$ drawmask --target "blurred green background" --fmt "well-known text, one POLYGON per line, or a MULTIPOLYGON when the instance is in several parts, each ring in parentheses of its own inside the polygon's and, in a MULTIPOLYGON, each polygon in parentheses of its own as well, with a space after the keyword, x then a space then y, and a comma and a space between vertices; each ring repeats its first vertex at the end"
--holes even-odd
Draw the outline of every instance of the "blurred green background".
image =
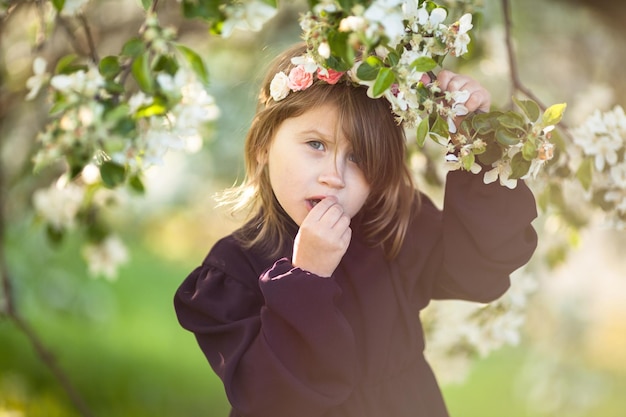
MULTIPOLYGON (((42 338, 96 416, 171 417, 226 416, 228 408, 222 388, 189 333, 178 326, 172 306, 172 295, 182 280, 201 260, 214 241, 237 225, 214 207, 213 193, 241 178, 243 164, 240 155, 244 136, 254 108, 255 89, 269 56, 300 37, 296 19, 303 5, 291 2, 259 33, 239 33, 227 40, 211 37, 200 23, 180 20, 177 2, 163 2, 158 16, 179 27, 181 39, 204 54, 211 70, 212 91, 223 113, 201 153, 190 155, 168 155, 165 169, 155 169, 148 179, 148 195, 140 197, 129 195, 126 203, 109 214, 131 251, 131 259, 114 282, 89 277, 79 251, 79 236, 70 236, 57 248, 51 248, 31 212, 30 200, 33 190, 49 181, 53 173, 31 176, 28 162, 33 149, 33 137, 46 121, 40 105, 23 102, 23 83, 30 73, 31 51, 22 39, 24 27, 6 27, 2 34, 4 78, 22 82, 1 85, 11 102, 3 101, 1 134, 4 181, 8 184, 6 253, 19 309, 42 338)), ((626 240, 622 234, 594 227, 586 232, 566 263, 540 279, 540 288, 530 303, 522 343, 476 361, 463 383, 442 382, 452 417, 624 417, 626 406, 626 274, 622 253, 626 240)), ((513 4, 514 30, 521 78, 545 103, 568 101, 567 123, 575 127, 594 109, 609 110, 614 104, 626 105, 625 52, 623 47, 625 6, 614 2, 554 1, 530 0, 513 4)), ((71 417, 79 415, 60 386, 13 322, 0 319, 0 417, 71 417)), ((496 104, 506 102, 510 96, 499 1, 485 1, 485 15, 479 31, 480 46, 472 60, 458 64, 460 69, 480 79, 493 93, 496 104)), ((122 41, 140 26, 140 9, 123 1, 99 1, 89 17, 98 23, 95 35, 101 55, 118 50, 122 41)), ((58 41, 44 51, 51 60, 63 50, 58 41)), ((542 230, 548 240, 554 232, 548 223, 542 230)))

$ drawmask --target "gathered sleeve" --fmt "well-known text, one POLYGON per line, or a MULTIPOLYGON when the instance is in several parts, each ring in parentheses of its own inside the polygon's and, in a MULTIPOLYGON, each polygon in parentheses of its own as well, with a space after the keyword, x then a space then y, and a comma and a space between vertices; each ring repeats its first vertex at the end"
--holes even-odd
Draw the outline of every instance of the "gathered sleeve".
POLYGON ((427 254, 428 261, 424 269, 426 277, 420 286, 422 292, 427 294, 427 299, 458 299, 481 302, 490 302, 501 296, 510 286, 510 274, 528 262, 537 246, 537 235, 531 223, 537 216, 535 199, 524 182, 519 180, 516 189, 509 189, 497 183, 484 184, 482 176, 462 171, 452 171, 447 177, 443 208, 441 212, 434 210, 431 203, 426 209, 417 225, 419 230, 428 230, 427 234, 435 237, 428 248, 421 247, 427 254))
POLYGON ((355 376, 354 339, 350 328, 335 304, 342 291, 333 278, 323 278, 294 267, 287 259, 278 260, 268 270, 258 273, 241 252, 240 260, 233 256, 232 245, 217 244, 202 265, 189 275, 175 294, 174 303, 179 322, 186 329, 194 333, 201 348, 214 370, 222 380, 235 416, 271 417, 290 416, 318 417, 347 398, 351 392, 355 376))

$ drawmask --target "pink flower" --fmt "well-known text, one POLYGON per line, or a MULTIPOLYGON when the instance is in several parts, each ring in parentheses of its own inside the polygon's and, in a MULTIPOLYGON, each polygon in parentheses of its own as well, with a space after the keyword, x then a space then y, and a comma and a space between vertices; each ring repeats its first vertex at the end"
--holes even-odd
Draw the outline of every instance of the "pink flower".
POLYGON ((318 69, 317 76, 320 80, 324 81, 329 84, 333 85, 337 83, 341 78, 343 76, 345 72, 341 72, 331 69, 324 70, 320 69, 318 69))
POLYGON ((289 88, 293 91, 300 91, 305 89, 311 86, 313 82, 313 74, 306 71, 304 65, 299 65, 291 69, 288 78, 289 78, 288 83, 289 88))

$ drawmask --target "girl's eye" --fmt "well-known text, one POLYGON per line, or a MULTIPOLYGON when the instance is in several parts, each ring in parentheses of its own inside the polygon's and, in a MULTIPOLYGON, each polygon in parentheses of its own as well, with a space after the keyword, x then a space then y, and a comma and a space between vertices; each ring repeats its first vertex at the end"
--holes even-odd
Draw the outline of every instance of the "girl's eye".
POLYGON ((324 146, 322 142, 318 141, 311 141, 307 142, 309 146, 316 150, 324 150, 324 146))
POLYGON ((354 153, 350 153, 348 156, 348 160, 356 164, 360 164, 361 161, 360 160, 354 153))

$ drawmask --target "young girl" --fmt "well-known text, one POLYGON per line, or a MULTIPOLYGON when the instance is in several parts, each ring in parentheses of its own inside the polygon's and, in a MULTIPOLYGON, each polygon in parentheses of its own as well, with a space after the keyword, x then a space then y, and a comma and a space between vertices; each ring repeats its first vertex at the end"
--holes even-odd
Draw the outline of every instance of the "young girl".
MULTIPOLYGON (((230 417, 444 417, 448 415, 437 382, 423 356, 424 338, 419 313, 433 299, 459 299, 488 302, 497 298, 509 287, 509 274, 528 261, 536 246, 536 235, 530 223, 537 216, 533 196, 522 182, 513 190, 496 184, 484 185, 481 175, 458 171, 448 173, 443 211, 415 189, 406 161, 405 136, 385 99, 369 99, 366 88, 344 79, 337 81, 322 76, 298 90, 277 95, 276 74, 288 74, 293 65, 290 60, 305 51, 300 45, 281 56, 271 68, 262 88, 258 109, 247 138, 245 149, 247 176, 243 185, 227 194, 240 207, 251 207, 251 218, 241 229, 215 243, 204 262, 185 279, 175 295, 175 307, 181 326, 194 333, 203 352, 223 383, 232 409, 230 417)), ((489 110, 491 96, 473 79, 442 70, 437 77, 442 91, 468 90, 471 94, 466 104, 470 111, 489 110)))

